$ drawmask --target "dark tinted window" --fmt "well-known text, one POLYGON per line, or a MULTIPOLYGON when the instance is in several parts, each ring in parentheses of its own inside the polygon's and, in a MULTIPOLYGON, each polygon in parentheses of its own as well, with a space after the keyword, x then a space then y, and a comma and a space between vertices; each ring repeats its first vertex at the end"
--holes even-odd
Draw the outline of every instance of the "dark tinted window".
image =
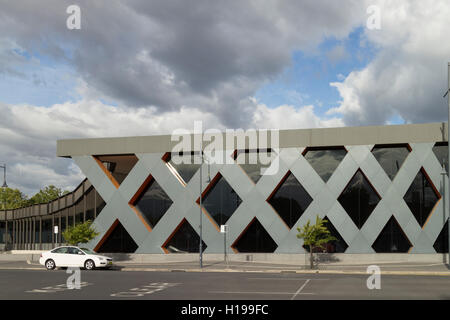
POLYGON ((271 253, 275 251, 277 247, 276 243, 264 228, 259 221, 255 218, 235 243, 233 246, 237 251, 243 253, 248 252, 248 253, 252 252, 256 253, 260 252, 265 253, 271 253))
POLYGON ((291 229, 312 201, 312 198, 294 176, 290 171, 284 178, 276 191, 268 201, 277 212, 290 229, 291 229))
POLYGON ((372 149, 372 153, 377 160, 385 171, 391 180, 393 180, 409 153, 408 145, 404 144, 397 144, 395 145, 377 145, 372 149))
POLYGON ((107 238, 98 250, 99 253, 131 253, 135 252, 138 247, 137 245, 130 235, 123 226, 120 222, 117 222, 114 228, 107 238))
MULTIPOLYGON (((200 238, 196 231, 192 227, 187 220, 184 219, 180 226, 179 226, 174 234, 170 238, 168 242, 163 246, 167 251, 171 253, 194 253, 199 252, 200 238)), ((206 244, 202 240, 202 252, 207 248, 206 244)))
POLYGON ((305 158, 320 176, 326 183, 345 156, 347 152, 344 147, 308 147, 303 153, 305 158))
POLYGON ((52 243, 52 218, 42 219, 42 243, 52 243))
POLYGON ((446 142, 438 142, 434 144, 433 151, 437 159, 441 165, 445 164, 446 171, 448 172, 448 143, 446 142))
POLYGON ((139 159, 134 155, 114 155, 110 156, 106 155, 104 156, 97 156, 96 158, 101 161, 106 168, 111 174, 117 182, 120 185, 127 176, 139 159))
POLYGON ((194 175, 197 171, 201 164, 201 159, 200 152, 194 152, 184 153, 171 153, 167 159, 166 158, 167 163, 171 166, 182 179, 185 183, 189 182, 194 175))
POLYGON ((412 245, 411 244, 402 230, 395 218, 392 216, 385 226, 372 246, 373 249, 378 253, 393 253, 397 252, 400 253, 404 253, 408 252, 412 245))
POLYGON ((211 182, 212 186, 207 193, 203 196, 202 200, 202 204, 205 209, 209 214, 216 222, 219 225, 225 224, 238 207, 242 201, 237 194, 223 177, 219 175, 211 182))
POLYGON ((370 184, 362 172, 358 170, 339 197, 338 200, 345 210, 349 215, 358 228, 362 227, 378 203, 381 199, 375 190, 370 184))
POLYGON ((152 180, 146 188, 142 194, 137 200, 134 205, 143 215, 149 224, 154 227, 169 208, 173 202, 160 186, 156 180, 152 179, 152 180))
POLYGON ((433 246, 437 253, 448 253, 449 242, 448 227, 448 220, 446 221, 444 225, 433 246))
POLYGON ((436 203, 439 199, 440 195, 436 192, 431 183, 428 179, 422 167, 418 173, 412 183, 405 195, 404 199, 410 209, 421 227, 424 225, 436 203))
POLYGON ((276 157, 276 153, 271 150, 263 149, 258 149, 250 150, 237 150, 235 156, 236 163, 243 169, 252 181, 256 184, 261 177, 261 170, 269 167, 272 160, 276 157))

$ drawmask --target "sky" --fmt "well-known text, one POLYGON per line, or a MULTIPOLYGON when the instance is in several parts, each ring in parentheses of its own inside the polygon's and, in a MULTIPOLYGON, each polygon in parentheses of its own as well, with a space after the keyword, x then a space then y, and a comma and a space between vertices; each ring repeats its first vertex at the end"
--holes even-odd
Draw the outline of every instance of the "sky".
POLYGON ((442 98, 447 86, 447 63, 450 59, 450 42, 447 37, 450 6, 449 0, 227 0, 132 0, 126 1, 0 0, 0 164, 7 164, 7 184, 30 196, 45 186, 52 184, 63 189, 72 190, 84 177, 72 160, 56 157, 56 139, 169 134, 178 128, 193 130, 194 121, 201 120, 204 128, 230 129, 291 129, 436 122, 447 121, 447 100, 442 98), (66 20, 74 18, 67 8, 75 3, 80 9, 80 29, 68 29, 66 20))

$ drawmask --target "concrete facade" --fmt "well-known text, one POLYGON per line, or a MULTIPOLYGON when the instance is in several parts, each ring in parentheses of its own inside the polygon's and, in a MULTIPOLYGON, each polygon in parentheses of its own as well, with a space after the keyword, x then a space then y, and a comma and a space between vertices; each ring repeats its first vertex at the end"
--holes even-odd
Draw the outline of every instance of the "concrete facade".
MULTIPOLYGON (((348 245, 345 252, 350 254, 375 253, 372 246, 389 219, 394 216, 411 245, 410 253, 436 253, 433 245, 447 220, 448 202, 443 200, 443 190, 448 190, 448 177, 442 174, 442 167, 432 150, 435 143, 447 141, 446 123, 428 124, 297 130, 284 130, 279 133, 280 141, 278 159, 279 168, 276 174, 263 176, 255 185, 238 164, 213 164, 208 168, 204 163, 186 185, 180 182, 163 159, 166 153, 171 151, 175 144, 168 136, 68 140, 60 140, 57 144, 57 156, 71 157, 107 204, 94 221, 94 226, 101 234, 88 245, 93 248, 106 238, 112 226, 118 219, 138 246, 136 253, 164 253, 163 245, 183 219, 187 220, 197 233, 199 233, 200 208, 197 202, 200 189, 200 170, 202 170, 202 190, 208 188, 208 173, 212 178, 219 172, 243 201, 227 222, 229 229, 227 245, 230 252, 229 246, 240 236, 255 216, 277 245, 275 252, 282 254, 305 253, 301 241, 296 236, 296 227, 305 224, 307 220, 314 220, 316 216, 327 217, 348 245), (289 229, 267 200, 288 172, 291 172, 313 199, 293 228, 289 229), (358 228, 337 199, 358 170, 362 171, 382 199, 362 227, 358 228), (156 226, 149 231, 129 203, 149 176, 153 177, 173 202, 156 226), (423 228, 419 224, 403 198, 417 174, 423 168, 430 182, 438 191, 440 196, 423 228), (347 153, 328 181, 324 182, 316 171, 302 155, 306 147, 344 146, 347 153), (409 144, 410 151, 392 182, 371 151, 376 144, 409 144), (134 154, 139 160, 119 186, 115 185, 94 156, 134 154)), ((203 212, 203 240, 207 246, 205 254, 223 253, 223 236, 203 212)))

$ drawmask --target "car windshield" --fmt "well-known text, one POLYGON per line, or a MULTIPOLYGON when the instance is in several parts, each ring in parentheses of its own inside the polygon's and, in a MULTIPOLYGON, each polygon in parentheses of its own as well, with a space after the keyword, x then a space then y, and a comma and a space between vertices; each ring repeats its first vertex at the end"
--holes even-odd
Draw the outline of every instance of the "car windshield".
POLYGON ((96 255, 97 253, 89 249, 85 248, 81 248, 81 250, 85 252, 87 254, 92 254, 96 255))

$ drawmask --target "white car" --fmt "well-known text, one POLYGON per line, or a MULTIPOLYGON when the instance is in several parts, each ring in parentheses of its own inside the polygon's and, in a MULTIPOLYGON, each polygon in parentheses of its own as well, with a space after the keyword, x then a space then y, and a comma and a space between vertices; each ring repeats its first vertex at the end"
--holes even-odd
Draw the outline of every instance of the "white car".
POLYGON ((58 267, 76 267, 85 268, 86 270, 90 270, 101 267, 106 268, 112 267, 112 258, 100 255, 86 248, 80 248, 73 246, 61 246, 49 251, 42 253, 38 263, 45 266, 48 270, 52 270, 58 267))

